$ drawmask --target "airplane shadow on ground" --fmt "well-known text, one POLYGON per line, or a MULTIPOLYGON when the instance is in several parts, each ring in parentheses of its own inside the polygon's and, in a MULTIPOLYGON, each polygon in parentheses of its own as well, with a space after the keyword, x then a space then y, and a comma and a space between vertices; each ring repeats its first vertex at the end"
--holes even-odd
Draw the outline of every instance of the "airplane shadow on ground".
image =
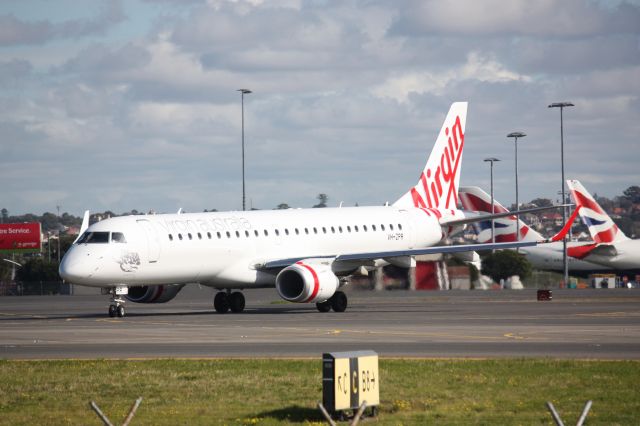
MULTIPOLYGON (((344 313, 336 313, 334 312, 322 313, 311 307, 290 306, 280 306, 276 307, 269 307, 251 308, 247 309, 241 313, 234 313, 230 312, 223 314, 217 313, 213 308, 210 310, 166 311, 160 310, 153 312, 136 312, 134 308, 127 311, 125 318, 120 318, 124 321, 128 318, 166 318, 204 316, 217 316, 221 318, 241 318, 242 316, 279 315, 321 315, 330 317, 338 315, 343 315, 367 313, 371 313, 372 310, 366 309, 350 308, 344 313)), ((92 313, 64 314, 65 313, 39 314, 8 314, 4 315, 0 312, 0 323, 4 322, 19 321, 41 321, 87 319, 119 319, 109 317, 103 310, 92 313)), ((403 308, 401 312, 430 313, 436 313, 441 311, 430 309, 414 309, 408 310, 403 308)), ((385 308, 374 310, 377 314, 398 312, 397 308, 393 309, 385 308)))

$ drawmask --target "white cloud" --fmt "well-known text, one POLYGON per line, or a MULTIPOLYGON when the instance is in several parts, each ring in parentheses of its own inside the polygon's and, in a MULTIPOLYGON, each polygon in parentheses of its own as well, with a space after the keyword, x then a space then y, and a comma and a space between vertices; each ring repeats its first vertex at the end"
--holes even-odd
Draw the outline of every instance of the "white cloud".
POLYGON ((412 93, 421 94, 429 93, 437 95, 443 95, 449 85, 467 80, 474 80, 492 83, 514 81, 522 81, 527 82, 531 81, 531 77, 510 71, 501 64, 494 60, 485 58, 478 52, 471 52, 467 57, 466 63, 460 67, 450 68, 441 72, 431 72, 427 71, 406 73, 400 76, 390 78, 381 85, 373 88, 372 92, 377 96, 391 98, 401 102, 406 102, 412 93))

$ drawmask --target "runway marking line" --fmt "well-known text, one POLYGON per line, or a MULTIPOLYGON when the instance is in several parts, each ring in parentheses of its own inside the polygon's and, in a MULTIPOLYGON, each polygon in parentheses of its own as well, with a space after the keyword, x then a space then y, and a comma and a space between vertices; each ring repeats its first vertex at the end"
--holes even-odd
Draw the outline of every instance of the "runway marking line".
POLYGON ((589 313, 585 313, 575 314, 576 316, 595 317, 635 317, 640 316, 640 311, 636 312, 607 312, 589 313))

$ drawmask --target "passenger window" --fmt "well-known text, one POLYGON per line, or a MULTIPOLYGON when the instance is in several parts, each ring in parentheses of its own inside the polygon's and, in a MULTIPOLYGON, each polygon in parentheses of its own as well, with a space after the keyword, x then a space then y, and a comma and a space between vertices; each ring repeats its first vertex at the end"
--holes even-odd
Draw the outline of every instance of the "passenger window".
POLYGON ((200 232, 197 233, 198 239, 202 239, 202 236, 200 232))
POLYGON ((338 229, 341 234, 343 231, 341 226, 339 226, 338 229))
POLYGON ((123 233, 117 232, 113 232, 112 235, 111 240, 112 238, 112 242, 119 243, 126 243, 126 240, 123 233))
POLYGON ((357 225, 355 225, 354 228, 355 232, 359 232, 359 229, 357 225))
POLYGON ((384 224, 381 224, 381 230, 384 231, 385 231, 385 229, 384 224))
POLYGON ((307 234, 308 236, 309 232, 308 228, 304 228, 305 234, 307 234))
POLYGON ((372 230, 375 231, 376 231, 376 226, 374 225, 372 225, 372 230))
POLYGON ((298 228, 295 228, 295 231, 296 235, 299 235, 299 231, 298 228))
POLYGON ((398 224, 398 229, 401 230, 402 230, 402 225, 400 224, 398 224))
POLYGON ((316 227, 313 227, 313 230, 314 234, 317 234, 318 232, 316 227))
POLYGON ((268 230, 265 229, 264 231, 264 235, 267 236, 268 236, 268 230))
POLYGON ((183 238, 181 233, 179 233, 178 236, 179 240, 182 240, 183 238))
POLYGON ((249 231, 247 230, 245 230, 245 236, 248 237, 249 237, 249 231))
POLYGON ((238 237, 239 239, 240 235, 239 231, 237 231, 235 232, 236 236, 237 237, 238 237))
POLYGON ((363 231, 366 232, 367 232, 367 226, 365 225, 363 225, 363 231))
POLYGON ((168 234, 168 237, 170 241, 173 241, 173 235, 172 234, 168 234))
POLYGON ((332 225, 331 230, 332 231, 330 232, 335 233, 335 229, 332 225))
POLYGON ((393 224, 390 224, 389 226, 391 231, 395 230, 394 229, 393 224))
POLYGON ((229 237, 230 239, 231 235, 229 231, 226 231, 226 235, 228 239, 229 237))
POLYGON ((190 233, 188 233, 188 237, 190 241, 192 238, 192 234, 190 233))
POLYGON ((275 229, 275 232, 276 236, 279 236, 279 230, 277 229, 275 229))
POLYGON ((287 228, 285 228, 285 233, 288 237, 289 233, 289 232, 287 228))
POLYGON ((258 230, 254 230, 254 234, 257 238, 259 235, 259 234, 258 230))
POLYGON ((351 232, 351 227, 349 226, 347 226, 347 232, 351 233, 349 232, 351 232))
POLYGON ((207 236, 209 240, 210 238, 211 240, 212 236, 210 232, 207 232, 207 236))
POLYGON ((221 239, 221 233, 219 232, 217 232, 217 238, 220 239, 221 239))
POLYGON ((326 232, 326 227, 322 227, 323 234, 324 232, 326 235, 327 230, 326 232))

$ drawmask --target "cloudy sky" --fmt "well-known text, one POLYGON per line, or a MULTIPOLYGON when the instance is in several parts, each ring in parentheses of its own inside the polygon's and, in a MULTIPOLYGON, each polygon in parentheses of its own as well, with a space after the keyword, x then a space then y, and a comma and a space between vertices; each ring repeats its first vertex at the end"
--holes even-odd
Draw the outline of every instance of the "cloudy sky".
POLYGON ((551 102, 572 101, 576 106, 565 111, 565 166, 567 178, 580 178, 590 191, 611 197, 640 182, 640 1, 600 0, 336 1, 264 0, 138 0, 48 1, 3 0, 0 4, 0 202, 12 214, 61 210, 80 215, 83 210, 124 212, 132 209, 163 212, 241 209, 241 115, 239 87, 253 90, 245 99, 247 205, 270 209, 283 202, 298 208, 315 205, 317 193, 328 193, 330 205, 378 205, 396 199, 415 183, 452 101, 469 101, 461 184, 489 187, 489 167, 482 159, 492 156, 502 159, 495 167, 495 197, 507 205, 515 200, 513 143, 505 134, 521 130, 528 135, 519 142, 520 201, 543 197, 555 199, 561 187, 559 110, 546 108, 551 102))

